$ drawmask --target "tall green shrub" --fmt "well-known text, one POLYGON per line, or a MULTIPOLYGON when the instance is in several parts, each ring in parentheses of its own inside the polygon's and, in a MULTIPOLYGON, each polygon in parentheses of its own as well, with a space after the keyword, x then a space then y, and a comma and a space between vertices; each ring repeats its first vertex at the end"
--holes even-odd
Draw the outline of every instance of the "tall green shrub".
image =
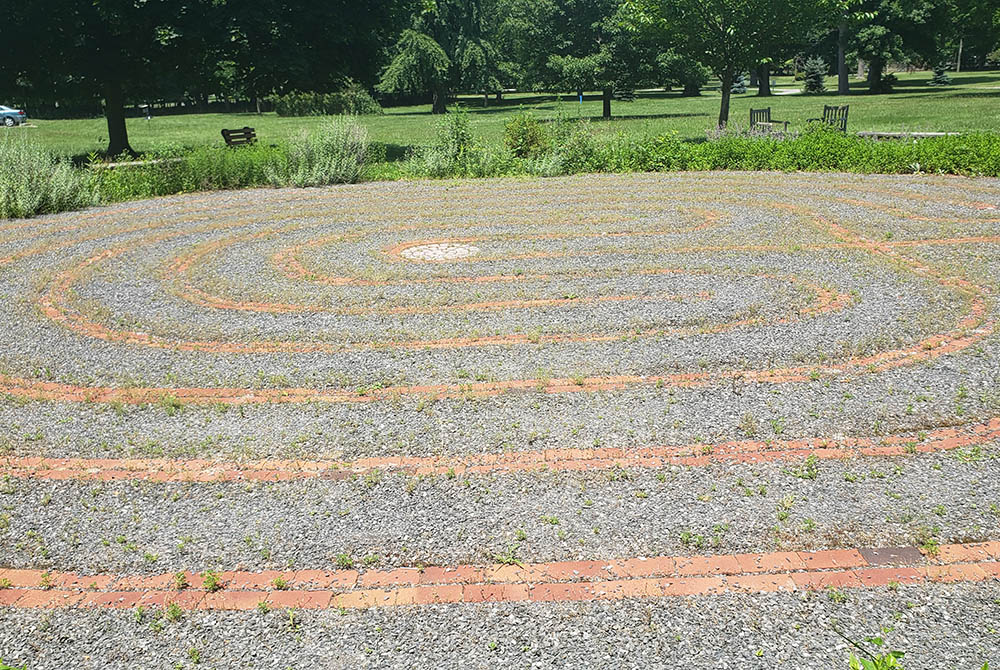
POLYGON ((292 185, 301 187, 343 183, 354 183, 359 181, 369 157, 369 138, 367 130, 353 118, 344 116, 330 120, 324 123, 311 134, 304 134, 290 144, 284 159, 268 167, 268 178, 274 186, 292 185))
POLYGON ((536 157, 544 153, 549 149, 551 142, 545 127, 530 112, 522 111, 508 119, 505 125, 504 136, 504 142, 517 158, 527 158, 536 157))
POLYGON ((271 98, 276 113, 281 116, 361 115, 379 115, 384 112, 379 104, 363 86, 349 79, 344 88, 335 93, 293 92, 271 98))
POLYGON ((95 202, 94 190, 86 174, 73 168, 69 161, 17 133, 7 131, 0 133, 0 218, 21 218, 83 208, 95 202))

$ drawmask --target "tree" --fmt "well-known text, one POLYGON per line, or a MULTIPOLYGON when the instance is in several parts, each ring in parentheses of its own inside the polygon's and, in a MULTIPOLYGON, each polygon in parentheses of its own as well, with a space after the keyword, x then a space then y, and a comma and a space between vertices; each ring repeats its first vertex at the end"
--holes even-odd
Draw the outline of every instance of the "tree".
POLYGON ((738 71, 769 56, 767 51, 770 46, 798 33, 801 29, 801 22, 814 15, 816 3, 812 0, 625 0, 634 24, 661 23, 666 26, 682 52, 708 66, 720 80, 722 97, 718 122, 720 126, 726 126, 729 118, 731 90, 738 71))
POLYGON ((357 12, 352 0, 279 0, 269 3, 243 0, 33 0, 4 7, 4 21, 0 23, 0 39, 19 56, 4 63, 4 77, 53 100, 65 97, 102 100, 108 128, 108 154, 133 153, 125 121, 125 104, 163 96, 164 92, 206 101, 210 92, 239 91, 257 97, 278 89, 327 87, 348 76, 371 83, 385 40, 395 33, 401 16, 408 16, 412 0, 380 0, 357 12))
POLYGON ((411 27, 403 32, 395 48, 395 54, 389 64, 383 71, 377 89, 387 93, 430 93, 432 97, 432 112, 438 114, 446 112, 449 92, 464 86, 480 91, 499 90, 500 61, 497 50, 489 40, 486 28, 487 14, 484 10, 485 0, 424 0, 421 8, 412 18, 411 27))
POLYGON ((849 72, 846 60, 846 55, 850 41, 851 29, 864 21, 872 19, 874 15, 870 10, 866 11, 864 7, 865 0, 821 0, 820 8, 837 31, 837 53, 838 95, 849 95, 849 72))
POLYGON ((49 91, 56 95, 95 95, 103 99, 109 139, 108 154, 134 153, 128 139, 124 109, 126 96, 135 89, 145 88, 165 71, 170 72, 188 57, 180 47, 191 35, 209 36, 212 27, 219 28, 219 12, 212 0, 145 0, 91 0, 87 2, 68 0, 34 0, 28 3, 17 3, 8 7, 4 34, 0 36, 5 42, 16 40, 19 57, 4 67, 16 67, 32 89, 49 91))
POLYGON ((938 27, 946 24, 945 6, 935 0, 867 0, 858 7, 869 17, 855 34, 854 41, 858 54, 869 63, 868 84, 870 93, 883 93, 887 87, 883 77, 886 66, 892 59, 901 59, 912 53, 932 62, 938 59, 940 31, 938 27))
POLYGON ((659 84, 657 58, 662 47, 647 33, 627 24, 622 13, 622 3, 618 0, 504 0, 505 18, 500 27, 500 39, 520 66, 522 84, 529 88, 549 90, 575 90, 579 96, 586 90, 602 90, 603 118, 610 118, 614 92, 627 93, 644 84, 659 84))

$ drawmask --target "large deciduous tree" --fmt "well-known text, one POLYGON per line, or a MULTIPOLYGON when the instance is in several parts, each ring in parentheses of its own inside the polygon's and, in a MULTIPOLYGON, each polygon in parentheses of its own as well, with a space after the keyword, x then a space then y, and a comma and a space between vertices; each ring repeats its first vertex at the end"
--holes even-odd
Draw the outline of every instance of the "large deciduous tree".
POLYGON ((627 0, 625 4, 635 25, 659 21, 670 29, 670 34, 685 54, 707 65, 720 80, 722 97, 718 122, 721 127, 728 123, 732 85, 739 71, 770 56, 769 49, 801 31, 802 21, 814 15, 815 0, 627 0))
POLYGON ((574 90, 580 95, 586 90, 602 90, 603 118, 610 118, 612 98, 616 91, 629 91, 643 84, 659 84, 657 58, 662 46, 649 38, 648 31, 630 30, 624 19, 620 0, 505 0, 506 17, 500 28, 501 41, 521 64, 522 81, 527 87, 546 90, 574 90))
POLYGON ((57 100, 62 97, 102 99, 108 128, 108 154, 132 153, 125 121, 125 104, 170 95, 207 100, 209 94, 228 89, 256 97, 281 89, 324 89, 349 76, 371 83, 376 75, 384 42, 398 35, 399 19, 409 16, 413 0, 381 0, 358 9, 352 0, 277 0, 267 3, 245 0, 32 0, 6 6, 0 26, 0 40, 18 55, 4 63, 4 79, 15 80, 37 96, 57 100))
POLYGON ((864 19, 854 35, 854 43, 858 55, 869 63, 868 84, 870 93, 883 93, 886 89, 884 78, 885 67, 894 59, 901 59, 912 53, 928 61, 937 60, 940 48, 940 37, 944 34, 947 18, 945 4, 937 0, 866 0, 857 6, 857 11, 863 13, 864 19))
POLYGON ((125 122, 125 101, 130 92, 147 89, 164 73, 173 73, 190 55, 182 48, 193 34, 205 36, 207 31, 219 28, 220 6, 210 0, 91 0, 84 2, 69 0, 34 0, 6 7, 6 26, 0 37, 3 41, 15 40, 19 58, 4 65, 17 69, 30 88, 49 91, 51 95, 81 96, 92 95, 103 98, 108 131, 108 154, 132 153, 125 122))

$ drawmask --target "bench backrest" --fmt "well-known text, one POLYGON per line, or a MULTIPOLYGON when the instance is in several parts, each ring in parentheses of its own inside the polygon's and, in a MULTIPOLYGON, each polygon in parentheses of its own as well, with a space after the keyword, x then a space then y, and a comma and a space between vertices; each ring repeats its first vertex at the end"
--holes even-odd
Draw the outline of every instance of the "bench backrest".
POLYGON ((771 123, 771 107, 761 109, 750 109, 750 123, 751 127, 759 123, 763 123, 767 124, 771 123))
POLYGON ((824 105, 823 122, 837 127, 842 131, 846 132, 849 107, 849 105, 839 106, 828 106, 824 105))
POLYGON ((256 140, 255 128, 245 127, 240 129, 223 129, 221 132, 225 141, 228 146, 235 146, 253 144, 256 140))

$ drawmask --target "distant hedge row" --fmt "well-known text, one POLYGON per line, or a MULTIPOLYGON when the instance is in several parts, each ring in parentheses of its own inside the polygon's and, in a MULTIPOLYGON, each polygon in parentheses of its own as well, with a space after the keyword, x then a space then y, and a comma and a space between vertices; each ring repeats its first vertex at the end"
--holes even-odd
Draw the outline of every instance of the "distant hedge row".
POLYGON ((331 93, 295 92, 269 98, 278 116, 290 116, 294 117, 332 115, 381 115, 384 111, 377 101, 361 85, 350 81, 347 86, 339 92, 331 93))

